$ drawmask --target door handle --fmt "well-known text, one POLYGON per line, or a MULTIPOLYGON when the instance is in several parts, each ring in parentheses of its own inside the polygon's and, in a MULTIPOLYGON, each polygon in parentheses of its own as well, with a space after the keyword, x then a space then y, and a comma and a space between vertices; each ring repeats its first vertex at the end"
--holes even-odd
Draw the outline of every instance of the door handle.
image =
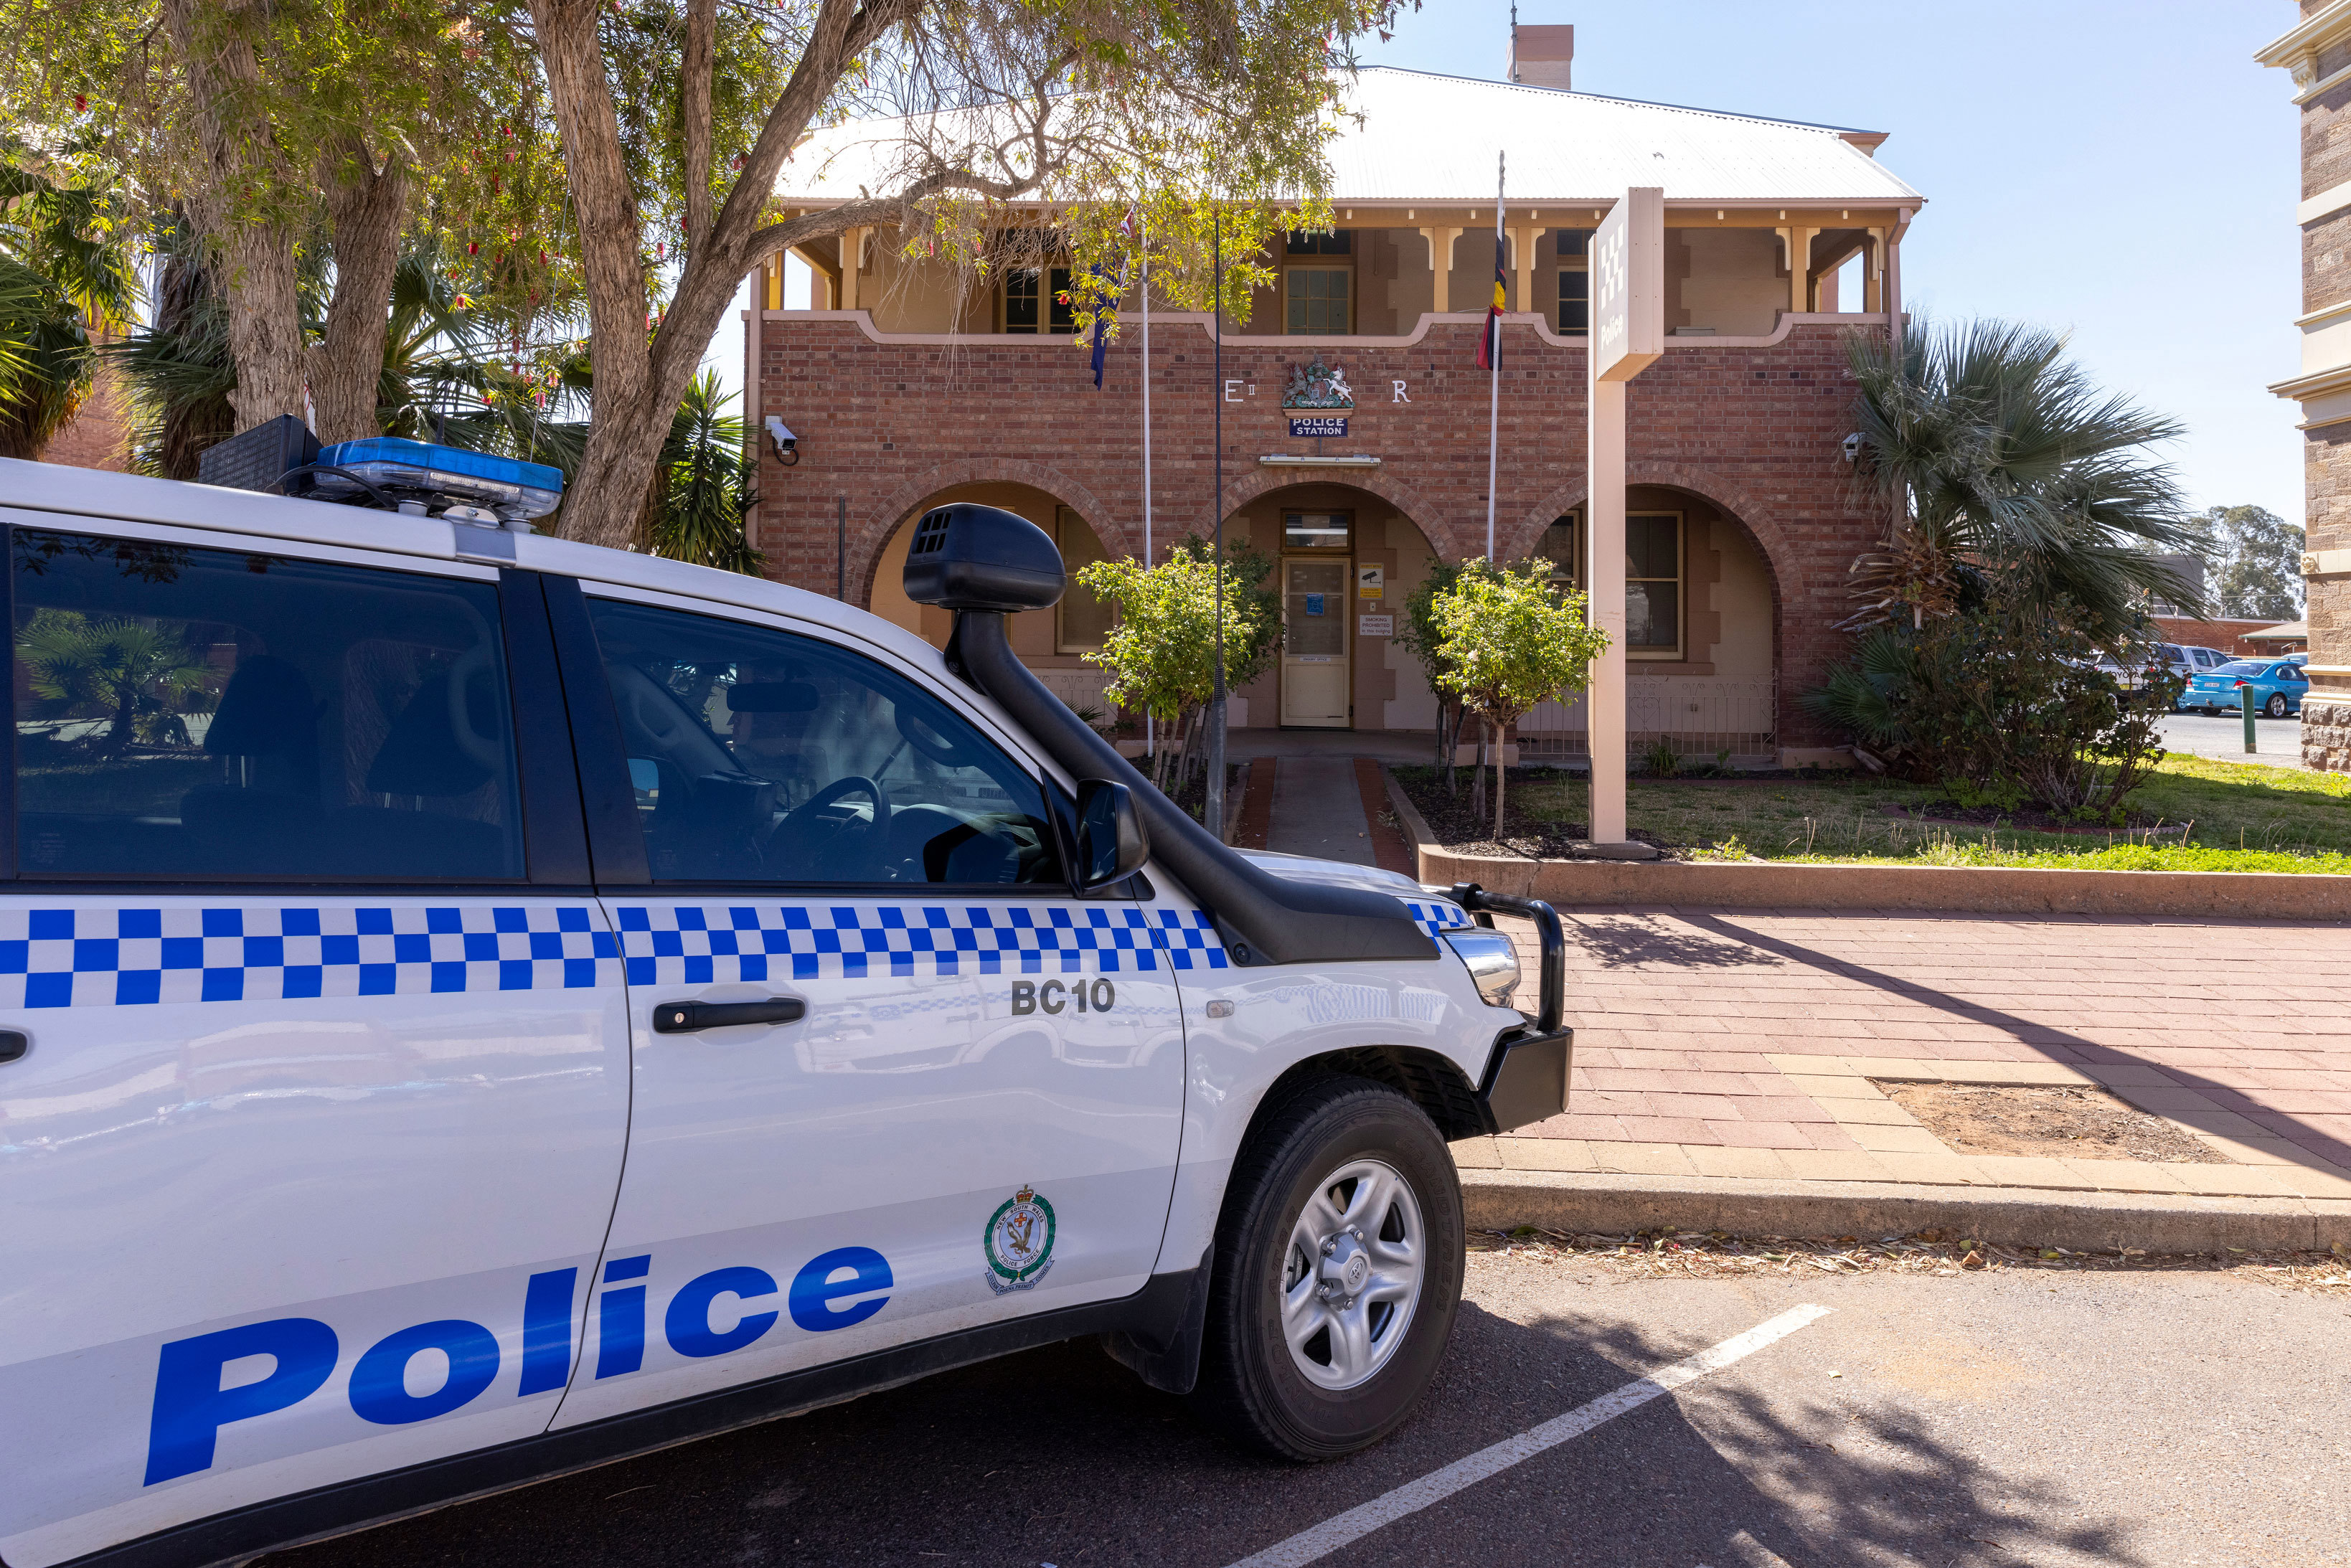
POLYGON ((799 998, 772 998, 763 1000, 730 1003, 676 1001, 656 1004, 653 1009, 653 1029, 658 1033, 689 1032, 734 1025, 788 1023, 800 1020, 806 1014, 806 1003, 799 998))

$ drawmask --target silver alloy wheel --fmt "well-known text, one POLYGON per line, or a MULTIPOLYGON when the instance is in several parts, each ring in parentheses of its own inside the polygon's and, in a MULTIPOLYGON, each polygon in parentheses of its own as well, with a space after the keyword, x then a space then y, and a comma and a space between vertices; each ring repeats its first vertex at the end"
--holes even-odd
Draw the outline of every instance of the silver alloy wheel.
POLYGON ((1426 1240, 1420 1208, 1409 1184, 1392 1166, 1374 1159, 1356 1159, 1330 1173, 1317 1186, 1291 1227, 1281 1279, 1281 1328, 1294 1364, 1311 1384, 1337 1392, 1356 1386, 1374 1376, 1403 1343, 1421 1291, 1426 1240))

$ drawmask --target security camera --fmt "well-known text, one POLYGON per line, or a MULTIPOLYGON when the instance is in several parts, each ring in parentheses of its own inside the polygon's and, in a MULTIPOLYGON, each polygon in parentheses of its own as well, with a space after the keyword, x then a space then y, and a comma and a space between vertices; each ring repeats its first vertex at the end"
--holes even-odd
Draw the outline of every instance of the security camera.
POLYGON ((1863 436, 1858 433, 1850 433, 1843 439, 1841 445, 1844 460, 1849 464, 1856 462, 1863 447, 1863 436))
POLYGON ((797 449, 797 437, 778 415, 768 415, 763 420, 780 463, 787 466, 795 465, 800 458, 797 449))

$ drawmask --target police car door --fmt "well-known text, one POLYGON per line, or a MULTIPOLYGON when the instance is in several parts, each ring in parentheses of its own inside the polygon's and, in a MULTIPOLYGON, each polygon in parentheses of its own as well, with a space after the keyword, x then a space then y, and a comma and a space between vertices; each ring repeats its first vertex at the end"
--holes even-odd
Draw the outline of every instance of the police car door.
MULTIPOLYGON (((1035 1311, 1123 1296, 1144 1285, 1160 1246, 1176 1154, 1184 1051, 1175 988, 1152 925, 1168 910, 1070 894, 1038 769, 960 706, 868 646, 813 625, 597 590, 563 652, 575 715, 587 709, 578 666, 595 660, 619 727, 603 785, 629 791, 644 886, 601 886, 624 956, 636 1049, 630 1153, 582 1374, 558 1417, 560 1427, 1035 1311)), ((583 779, 593 805, 600 775, 583 742, 583 779)))
MULTIPOLYGON (((537 579, 455 562, 14 513, 14 828, 0 840, 0 1176, 7 1265, 0 1274, 0 1556, 15 1568, 57 1562, 228 1509, 543 1432, 560 1396, 625 1151, 627 1044, 617 954, 590 892, 578 798, 537 579), (508 671, 534 688, 517 757, 508 671)), ((327 522, 358 539, 407 525, 371 513, 368 532, 327 522)))

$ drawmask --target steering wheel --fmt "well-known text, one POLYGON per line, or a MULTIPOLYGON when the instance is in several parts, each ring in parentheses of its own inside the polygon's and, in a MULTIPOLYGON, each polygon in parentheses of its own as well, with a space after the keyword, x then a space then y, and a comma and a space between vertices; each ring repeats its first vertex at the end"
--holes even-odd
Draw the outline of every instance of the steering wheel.
MULTIPOLYGON (((873 813, 852 841, 862 849, 873 850, 886 843, 892 809, 887 793, 876 780, 863 776, 846 776, 822 788, 811 798, 789 812, 769 833, 768 842, 792 853, 819 823, 820 812, 845 798, 861 792, 871 798, 873 813)), ((809 846, 808 858, 812 862, 831 859, 847 828, 846 823, 834 826, 822 842, 809 846)))

